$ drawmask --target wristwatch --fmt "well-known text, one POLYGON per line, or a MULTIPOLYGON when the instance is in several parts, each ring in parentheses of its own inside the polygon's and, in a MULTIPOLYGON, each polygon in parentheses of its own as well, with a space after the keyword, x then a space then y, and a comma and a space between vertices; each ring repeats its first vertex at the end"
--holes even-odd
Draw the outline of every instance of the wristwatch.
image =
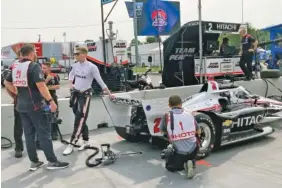
POLYGON ((49 103, 53 101, 53 99, 52 99, 46 101, 49 103))

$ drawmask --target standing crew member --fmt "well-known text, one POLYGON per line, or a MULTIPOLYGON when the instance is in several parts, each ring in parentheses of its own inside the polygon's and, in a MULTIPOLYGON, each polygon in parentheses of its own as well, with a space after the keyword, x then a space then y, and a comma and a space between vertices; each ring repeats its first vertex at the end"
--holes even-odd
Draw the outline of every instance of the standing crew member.
POLYGON ((186 175, 189 179, 194 177, 195 174, 194 169, 196 168, 195 159, 197 154, 198 148, 197 140, 196 135, 197 134, 199 135, 201 131, 198 127, 193 115, 189 112, 184 111, 182 107, 182 101, 180 97, 176 95, 174 95, 169 98, 169 106, 172 110, 168 113, 166 113, 161 122, 160 127, 161 132, 168 137, 170 144, 167 148, 173 148, 174 152, 167 159, 165 167, 169 171, 173 172, 178 171, 185 170, 186 175))
MULTIPOLYGON (((49 62, 45 62, 43 63, 42 64, 42 70, 44 74, 45 80, 45 82, 49 90, 51 96, 55 103, 56 103, 58 109, 58 98, 56 92, 56 90, 60 88, 60 81, 58 75, 51 73, 51 63, 49 62)), ((57 133, 58 128, 58 124, 56 123, 52 123, 51 126, 51 130, 52 140, 57 140, 58 138, 58 131, 57 133)), ((57 117, 58 119, 58 116, 59 112, 57 108, 56 118, 57 117)))
MULTIPOLYGON (((101 78, 99 70, 97 66, 92 63, 87 61, 86 59, 88 52, 87 48, 83 47, 77 47, 75 53, 74 52, 77 62, 78 63, 73 64, 72 69, 69 75, 69 80, 70 88, 73 89, 73 97, 71 97, 70 105, 71 105, 75 114, 74 128, 72 136, 70 142, 75 143, 77 142, 81 134, 83 139, 84 143, 78 150, 84 150, 89 144, 88 140, 89 140, 88 126, 86 124, 87 117, 88 117, 90 102, 92 94, 92 84, 94 77, 102 89, 104 91, 108 94, 111 99, 115 97, 113 96, 109 90, 106 85, 101 78), (72 83, 75 78, 75 84, 72 83)), ((64 155, 70 155, 73 151, 73 146, 70 144, 63 152, 64 155)))
POLYGON ((239 32, 239 33, 241 37, 241 50, 240 54, 241 56, 239 64, 241 68, 245 75, 245 79, 247 80, 251 80, 253 76, 252 73, 252 63, 255 50, 256 51, 258 43, 258 41, 253 38, 249 33, 248 35, 246 28, 242 27, 239 32))
POLYGON ((20 51, 23 57, 22 61, 12 70, 12 74, 9 75, 5 83, 8 90, 17 95, 17 102, 16 109, 20 114, 21 119, 26 141, 26 147, 31 164, 29 169, 33 171, 44 165, 44 162, 39 161, 36 149, 35 134, 37 135, 41 147, 48 161, 47 169, 51 170, 65 168, 69 166, 69 163, 58 161, 53 149, 53 145, 51 140, 49 114, 46 110, 47 106, 45 102, 47 100, 50 105, 51 112, 56 112, 57 107, 51 96, 45 83, 44 76, 39 65, 39 64, 33 62, 36 58, 35 46, 27 44, 22 47, 20 51))
MULTIPOLYGON (((20 158, 22 157, 23 147, 22 134, 23 136, 23 130, 20 118, 20 114, 19 113, 16 109, 16 105, 17 103, 16 99, 16 95, 11 92, 6 88, 7 91, 9 95, 13 98, 14 110, 14 131, 15 149, 15 156, 16 158, 20 158)), ((14 60, 16 61, 11 65, 9 69, 12 71, 14 67, 16 67, 22 59, 22 57, 20 51, 18 51, 17 56, 18 56, 18 60, 14 60)))

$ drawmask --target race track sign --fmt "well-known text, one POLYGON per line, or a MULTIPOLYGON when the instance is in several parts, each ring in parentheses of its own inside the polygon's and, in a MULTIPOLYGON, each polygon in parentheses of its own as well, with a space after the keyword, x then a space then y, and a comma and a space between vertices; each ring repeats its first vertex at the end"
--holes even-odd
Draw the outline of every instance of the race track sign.
POLYGON ((110 3, 114 1, 117 1, 115 0, 101 0, 102 5, 104 5, 110 3))
POLYGON ((238 34, 241 26, 242 27, 244 26, 246 29, 246 25, 245 24, 231 23, 212 22, 206 22, 204 26, 205 32, 206 33, 227 33, 238 34))

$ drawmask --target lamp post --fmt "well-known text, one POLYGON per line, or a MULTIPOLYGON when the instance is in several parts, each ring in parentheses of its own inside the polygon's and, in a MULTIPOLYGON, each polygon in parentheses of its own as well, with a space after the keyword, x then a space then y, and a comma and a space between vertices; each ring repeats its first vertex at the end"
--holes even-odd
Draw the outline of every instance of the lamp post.
POLYGON ((242 19, 242 23, 244 23, 244 0, 241 0, 241 7, 242 19))

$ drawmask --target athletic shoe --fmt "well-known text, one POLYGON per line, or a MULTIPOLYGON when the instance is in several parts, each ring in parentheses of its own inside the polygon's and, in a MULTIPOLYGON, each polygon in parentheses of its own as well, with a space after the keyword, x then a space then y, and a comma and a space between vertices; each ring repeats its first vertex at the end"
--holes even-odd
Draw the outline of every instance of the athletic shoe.
POLYGON ((194 169, 193 161, 192 160, 188 160, 187 163, 184 164, 184 167, 186 175, 188 179, 191 179, 195 176, 194 169))
POLYGON ((22 156, 22 151, 20 150, 15 150, 15 158, 21 158, 22 156))
POLYGON ((49 162, 47 166, 47 169, 50 170, 54 170, 66 168, 69 166, 69 163, 65 162, 62 162, 58 161, 56 162, 52 163, 54 162, 49 162))
POLYGON ((74 149, 73 145, 69 144, 65 150, 63 151, 63 155, 68 155, 72 153, 74 149))
POLYGON ((33 162, 32 161, 29 169, 30 171, 34 171, 43 166, 44 164, 44 162, 39 161, 35 163, 33 162))
POLYGON ((84 141, 84 142, 78 150, 81 151, 85 149, 85 148, 90 146, 89 141, 84 141))

